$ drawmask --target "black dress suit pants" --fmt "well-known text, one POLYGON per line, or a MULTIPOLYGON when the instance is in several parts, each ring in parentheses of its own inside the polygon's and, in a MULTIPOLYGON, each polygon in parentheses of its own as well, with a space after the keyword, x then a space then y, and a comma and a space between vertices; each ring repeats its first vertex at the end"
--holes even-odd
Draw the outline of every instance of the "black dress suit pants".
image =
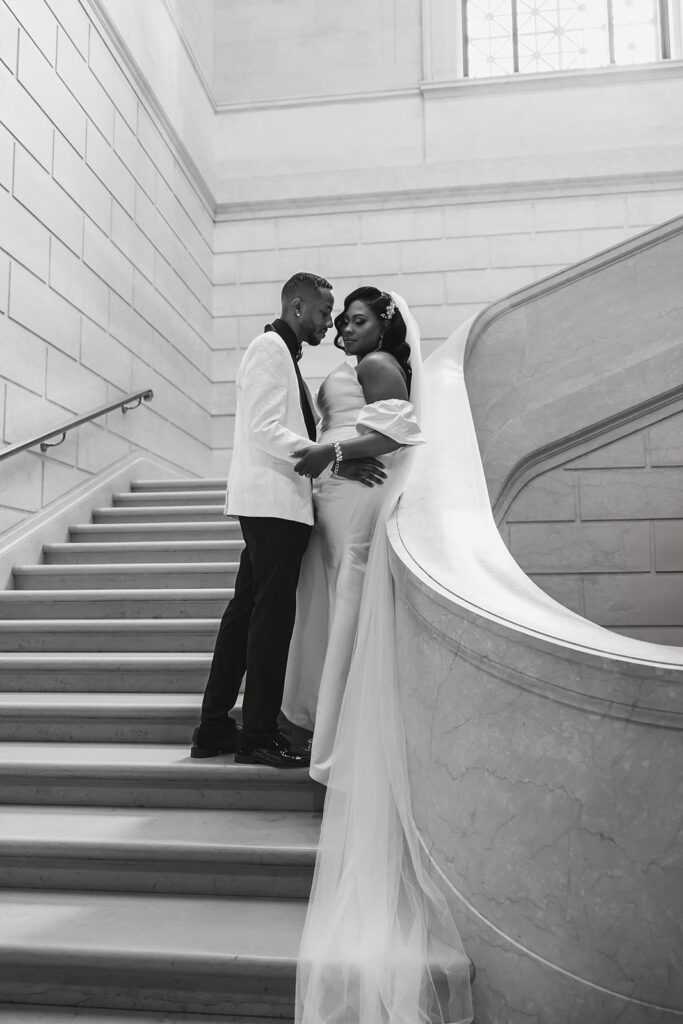
POLYGON ((225 718, 235 705, 245 671, 246 679, 243 703, 244 740, 249 743, 274 734, 281 706, 287 660, 296 612, 296 591, 302 559, 313 527, 299 522, 275 518, 239 516, 245 542, 235 583, 235 592, 222 618, 203 700, 200 730, 201 744, 206 745, 221 741, 230 725, 225 718))

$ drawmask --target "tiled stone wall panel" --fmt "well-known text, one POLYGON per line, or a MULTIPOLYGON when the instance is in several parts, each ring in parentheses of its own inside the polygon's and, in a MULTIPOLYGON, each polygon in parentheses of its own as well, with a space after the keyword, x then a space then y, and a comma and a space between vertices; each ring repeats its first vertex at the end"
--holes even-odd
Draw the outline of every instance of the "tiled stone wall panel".
POLYGON ((112 196, 90 168, 61 135, 56 133, 54 143, 54 154, 53 177, 60 185, 99 227, 108 234, 111 228, 112 216, 112 196))
POLYGON ((80 348, 80 362, 104 380, 112 384, 125 393, 132 389, 131 374, 132 356, 128 349, 113 337, 106 333, 88 318, 83 318, 80 348))
POLYGON ((107 286, 117 293, 128 303, 132 303, 133 295, 133 283, 134 269, 132 264, 116 247, 111 244, 111 240, 93 224, 86 222, 85 229, 83 260, 107 286))
POLYGON ((4 2, 0 2, 0 59, 13 74, 16 70, 18 35, 19 28, 18 23, 4 2))
POLYGON ((115 135, 114 148, 123 163, 150 199, 155 197, 157 172, 152 161, 137 139, 134 133, 123 118, 117 114, 115 125, 115 135))
POLYGON ((43 0, 4 0, 21 24, 24 30, 42 52, 51 65, 55 65, 56 52, 57 22, 48 4, 43 0))
POLYGON ((10 261, 9 257, 4 253, 0 253, 0 313, 6 313, 8 308, 9 300, 9 289, 10 261))
POLYGON ((134 90, 125 77, 118 64, 98 32, 93 29, 90 40, 89 63, 91 70, 113 103, 118 117, 122 117, 133 131, 136 130, 138 119, 138 101, 134 90))
POLYGON ((650 572, 650 527, 648 522, 632 523, 538 523, 514 523, 509 526, 509 546, 511 552, 527 573, 620 572, 650 572))
POLYGON ((93 474, 98 473, 113 463, 123 458, 133 450, 131 445, 128 441, 113 434, 103 425, 103 421, 91 421, 78 430, 78 467, 84 471, 93 474))
POLYGON ((627 574, 615 576, 585 576, 583 580, 586 617, 605 626, 618 625, 623 628, 634 626, 680 626, 683 603, 683 573, 654 574, 644 574, 633 577, 627 574))
MULTIPOLYGON (((5 441, 9 444, 25 440, 29 436, 51 429, 64 422, 68 415, 62 407, 48 401, 44 396, 44 388, 39 396, 31 390, 8 383, 6 397, 5 426, 5 441)), ((8 466, 16 460, 10 458, 8 466)), ((22 459, 20 454, 16 459, 22 459)), ((45 350, 42 355, 46 357, 45 350)), ((10 498, 12 493, 8 490, 10 498)))
POLYGON ((571 461, 567 466, 576 469, 597 469, 627 467, 642 467, 646 466, 645 445, 645 435, 641 431, 625 437, 596 449, 585 455, 571 461))
POLYGON ((603 625, 630 636, 656 642, 678 644, 683 633, 683 449, 681 433, 683 413, 664 411, 660 420, 544 473, 523 487, 508 510, 500 530, 515 559, 542 589, 570 608, 603 625), (560 523, 551 521, 567 509, 561 494, 568 489, 568 481, 579 496, 574 522, 560 523), (659 467, 651 457, 654 450, 669 460, 659 467), (540 489, 546 501, 535 501, 540 489), (552 505, 555 492, 558 496, 557 506, 552 505))
POLYGON ((10 133, 22 143, 47 170, 51 169, 54 129, 52 123, 38 104, 3 65, 0 65, 0 119, 10 133))
POLYGON ((88 131, 86 160, 89 166, 112 195, 127 211, 130 215, 134 215, 135 195, 135 180, 123 163, 100 134, 93 126, 89 126, 88 131))
POLYGON ((0 247, 12 258, 30 270, 44 281, 48 274, 50 246, 50 236, 45 227, 14 199, 5 193, 0 191, 0 222, 2 229, 0 236, 0 247))
POLYGON ((20 510, 25 513, 36 512, 41 506, 42 484, 42 466, 36 457, 29 453, 23 453, 12 460, 8 460, 7 465, 3 467, 3 490, 9 496, 11 503, 10 508, 20 510))
POLYGON ((50 9, 71 41, 76 47, 82 56, 87 59, 88 54, 90 31, 90 22, 78 0, 50 0, 50 9))
POLYGON ((506 522, 573 522, 576 517, 575 487, 572 473, 548 472, 532 480, 518 495, 506 516, 506 522))
POLYGON ((64 32, 60 30, 58 40, 57 70, 59 76, 87 114, 91 123, 97 127, 107 141, 112 145, 114 136, 114 106, 107 94, 91 71, 85 60, 64 32))
POLYGON ((137 131, 140 142, 167 183, 172 182, 173 178, 175 162, 171 151, 151 117, 141 104, 138 109, 138 116, 137 131))
MULTIPOLYGON (((3 320, 2 328, 3 377, 39 395, 44 394, 46 365, 46 353, 44 344, 23 327, 9 320, 3 320)), ((10 403, 8 399, 5 416, 9 416, 10 403)))
POLYGON ((135 268, 141 271, 151 282, 154 277, 154 267, 155 251, 153 246, 137 225, 132 217, 114 200, 112 210, 111 240, 127 258, 135 268))
POLYGON ((73 200, 23 147, 17 146, 15 155, 14 176, 14 197, 29 211, 55 236, 59 239, 77 255, 81 255, 83 247, 83 213, 73 200))
POLYGON ((76 414, 83 411, 93 409, 106 403, 108 397, 107 382, 99 375, 55 349, 49 348, 47 357, 46 398, 76 414))
POLYGON ((81 325, 81 315, 77 309, 58 294, 21 266, 15 263, 12 268, 9 311, 10 317, 20 323, 35 335, 73 357, 78 356, 81 325))
POLYGON ((67 494, 76 486, 89 478, 89 474, 71 465, 65 466, 57 462, 46 461, 43 468, 42 502, 48 504, 67 494))
POLYGON ((654 523, 654 539, 655 561, 654 569, 658 572, 683 572, 683 514, 679 520, 660 521, 654 523))
POLYGON ((54 74, 54 70, 26 34, 22 32, 20 36, 18 74, 19 81, 47 115, 57 128, 81 155, 85 152, 86 114, 64 83, 54 74))
POLYGON ((683 516, 683 467, 652 469, 644 472, 636 469, 610 470, 600 474, 582 473, 580 480, 580 507, 582 519, 641 519, 678 518, 683 516))
POLYGON ((0 187, 7 191, 11 190, 13 170, 14 141, 7 130, 0 125, 0 187))
POLYGON ((82 311, 102 327, 107 326, 109 299, 109 290, 106 284, 84 263, 79 260, 64 246, 53 238, 51 248, 50 285, 73 305, 82 311))

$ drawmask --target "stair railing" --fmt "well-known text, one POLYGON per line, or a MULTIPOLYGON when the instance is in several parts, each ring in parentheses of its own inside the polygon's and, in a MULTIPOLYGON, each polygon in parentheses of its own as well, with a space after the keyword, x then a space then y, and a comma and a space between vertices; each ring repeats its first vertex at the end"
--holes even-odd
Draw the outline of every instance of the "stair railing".
POLYGON ((118 409, 125 413, 139 407, 142 401, 151 401, 153 394, 152 389, 148 388, 131 393, 115 401, 99 407, 92 411, 69 421, 49 431, 25 441, 16 443, 0 451, 0 462, 16 454, 38 445, 44 454, 50 447, 55 447, 63 443, 68 432, 84 424, 118 409), (58 436, 60 440, 54 441, 50 440, 58 436))

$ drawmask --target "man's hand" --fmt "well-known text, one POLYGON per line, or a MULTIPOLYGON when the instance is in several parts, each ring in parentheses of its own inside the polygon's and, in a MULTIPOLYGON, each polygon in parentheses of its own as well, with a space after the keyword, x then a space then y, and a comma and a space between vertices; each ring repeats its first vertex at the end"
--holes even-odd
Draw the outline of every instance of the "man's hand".
POLYGON ((334 461, 334 449, 332 445, 324 445, 314 443, 293 450, 290 455, 298 459, 294 467, 295 472, 300 475, 309 477, 313 479, 320 475, 327 466, 334 461))
POLYGON ((384 471, 384 464, 376 458, 368 457, 369 458, 342 460, 337 475, 345 479, 359 482, 369 487, 377 485, 383 485, 388 475, 384 471))

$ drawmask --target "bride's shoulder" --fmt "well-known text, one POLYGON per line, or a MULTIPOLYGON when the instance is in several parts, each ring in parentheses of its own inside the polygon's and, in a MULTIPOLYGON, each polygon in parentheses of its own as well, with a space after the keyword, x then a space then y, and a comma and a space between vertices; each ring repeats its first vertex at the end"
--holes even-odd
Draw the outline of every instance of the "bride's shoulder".
POLYGON ((357 369, 358 380, 365 394, 366 402, 370 403, 390 398, 406 399, 408 395, 406 376, 398 361, 390 354, 380 350, 368 354, 359 363, 357 369))
POLYGON ((405 382, 405 373, 395 357, 391 354, 381 350, 377 350, 366 355, 359 363, 357 369, 358 378, 361 382, 368 381, 378 381, 399 378, 405 382))

